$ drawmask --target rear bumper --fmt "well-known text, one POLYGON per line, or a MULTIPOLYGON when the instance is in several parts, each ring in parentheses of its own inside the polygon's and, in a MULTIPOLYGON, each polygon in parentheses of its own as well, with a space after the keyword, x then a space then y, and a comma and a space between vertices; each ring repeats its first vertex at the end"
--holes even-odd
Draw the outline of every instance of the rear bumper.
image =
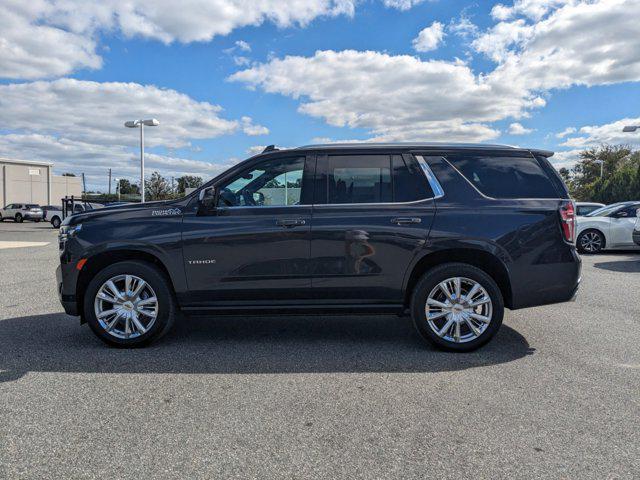
POLYGON ((27 220, 43 220, 44 218, 44 214, 42 213, 39 214, 35 213, 26 212, 23 214, 23 218, 27 220))
POLYGON ((512 309, 517 309, 571 301, 575 299, 581 282, 581 260, 574 248, 571 254, 571 261, 539 265, 532 265, 521 272, 512 276, 512 309))

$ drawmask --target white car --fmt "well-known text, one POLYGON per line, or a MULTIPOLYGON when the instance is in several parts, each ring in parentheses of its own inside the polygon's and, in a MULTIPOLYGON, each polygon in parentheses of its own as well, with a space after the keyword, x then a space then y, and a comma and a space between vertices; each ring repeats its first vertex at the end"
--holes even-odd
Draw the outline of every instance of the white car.
POLYGON ((634 202, 621 202, 601 208, 583 217, 577 217, 577 248, 580 253, 597 253, 605 249, 640 249, 633 241, 633 232, 637 217, 637 211, 640 207, 640 201, 634 202))
POLYGON ((605 206, 605 205, 601 203, 589 202, 576 202, 576 216, 585 216, 605 206))
POLYGON ((4 207, 0 212, 0 221, 4 221, 6 219, 10 219, 17 223, 21 223, 25 220, 30 220, 36 222, 40 222, 43 218, 44 214, 40 206, 36 204, 15 203, 17 204, 10 204, 4 207))

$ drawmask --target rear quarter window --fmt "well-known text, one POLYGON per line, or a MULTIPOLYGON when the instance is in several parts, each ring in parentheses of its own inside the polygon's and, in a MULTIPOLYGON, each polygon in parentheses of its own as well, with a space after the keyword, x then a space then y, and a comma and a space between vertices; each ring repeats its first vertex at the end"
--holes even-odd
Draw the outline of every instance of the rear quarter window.
POLYGON ((495 198, 558 198, 562 195, 554 185, 553 182, 538 161, 532 157, 524 157, 492 155, 448 155, 447 160, 472 184, 484 195, 495 198))

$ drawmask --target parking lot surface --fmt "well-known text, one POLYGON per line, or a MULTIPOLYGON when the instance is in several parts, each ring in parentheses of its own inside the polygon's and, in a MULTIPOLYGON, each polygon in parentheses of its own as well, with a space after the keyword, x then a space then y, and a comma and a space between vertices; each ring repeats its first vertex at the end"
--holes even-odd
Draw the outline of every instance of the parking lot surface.
POLYGON ((356 317, 230 317, 183 319, 164 340, 144 350, 119 350, 106 347, 77 319, 64 315, 57 299, 54 272, 57 261, 56 233, 48 224, 14 223, 0 223, 0 478, 535 478, 639 478, 640 467, 640 253, 616 253, 583 257, 583 283, 576 302, 505 313, 503 329, 487 347, 470 354, 443 353, 424 345, 414 333, 410 319, 392 316, 356 317))

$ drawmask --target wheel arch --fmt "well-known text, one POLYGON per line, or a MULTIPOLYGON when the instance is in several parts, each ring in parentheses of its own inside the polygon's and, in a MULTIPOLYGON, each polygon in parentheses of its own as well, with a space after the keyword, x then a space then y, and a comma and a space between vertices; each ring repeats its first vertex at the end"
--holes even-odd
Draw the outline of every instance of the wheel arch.
POLYGON ((409 306, 412 293, 416 285, 425 272, 438 265, 446 263, 465 263, 479 268, 492 277, 498 286, 502 294, 505 306, 510 309, 513 304, 511 282, 508 270, 503 261, 493 254, 483 250, 464 248, 452 248, 429 253, 420 258, 413 267, 407 281, 404 294, 404 303, 407 308, 409 306))
POLYGON ((158 256, 147 251, 131 249, 119 249, 117 250, 109 250, 100 252, 88 257, 86 262, 79 275, 76 284, 76 303, 78 308, 78 312, 82 312, 83 310, 85 288, 95 275, 108 266, 115 263, 128 260, 133 261, 141 261, 156 266, 166 277, 175 293, 175 284, 171 276, 167 267, 158 256))

